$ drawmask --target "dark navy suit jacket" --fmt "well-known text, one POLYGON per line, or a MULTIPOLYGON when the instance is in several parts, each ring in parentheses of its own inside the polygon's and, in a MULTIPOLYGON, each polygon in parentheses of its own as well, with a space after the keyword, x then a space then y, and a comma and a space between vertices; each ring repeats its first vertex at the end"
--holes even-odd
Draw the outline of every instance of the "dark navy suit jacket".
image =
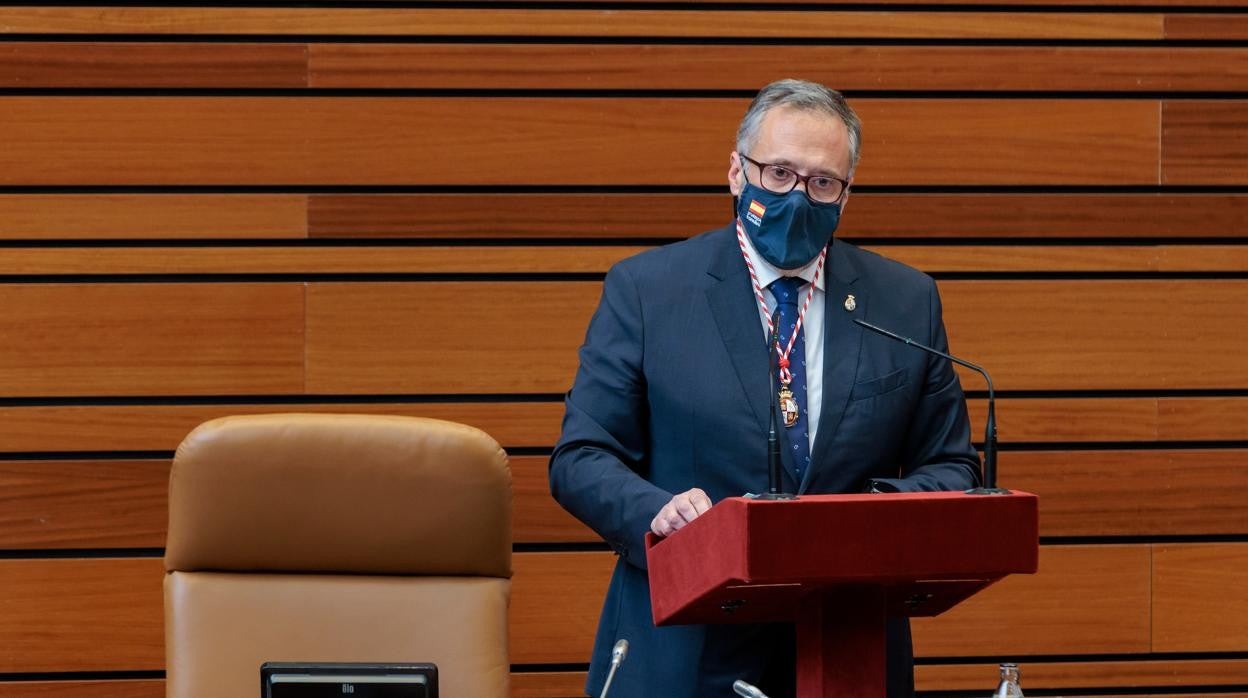
MULTIPOLYGON (((715 501, 767 489, 768 355, 757 302, 732 226, 637 255, 614 266, 607 275, 600 303, 587 332, 574 385, 567 397, 562 434, 550 460, 550 484, 556 500, 603 537, 620 556, 604 602, 586 690, 596 697, 604 681, 612 646, 619 637, 630 640, 629 657, 612 682, 611 698, 728 696, 735 678, 753 682, 777 698, 792 692, 793 652, 791 625, 653 626, 643 538, 654 515, 675 494, 699 486, 715 501)), ((835 240, 826 263, 823 403, 810 467, 801 483, 794 481, 792 462, 785 462, 785 488, 802 493, 862 492, 869 478, 885 479, 902 491, 967 489, 977 484, 979 459, 971 444, 963 392, 949 362, 859 328, 851 319, 859 317, 940 349, 948 348, 938 293, 931 278, 913 269, 835 240), (852 293, 857 308, 847 312, 844 301, 852 293)), ((913 693, 908 623, 894 620, 889 627, 889 698, 913 693)), ((794 535, 835 536, 837 531, 799 531, 794 535)))

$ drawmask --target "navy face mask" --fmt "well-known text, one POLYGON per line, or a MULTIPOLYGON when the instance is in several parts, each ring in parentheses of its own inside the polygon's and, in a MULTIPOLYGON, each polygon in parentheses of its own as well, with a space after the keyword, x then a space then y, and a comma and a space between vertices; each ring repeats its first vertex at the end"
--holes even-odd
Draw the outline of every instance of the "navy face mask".
POLYGON ((755 248, 766 261, 779 269, 786 270, 798 269, 811 262, 830 241, 839 223, 841 207, 838 203, 813 203, 802 191, 795 189, 785 194, 775 194, 746 181, 737 203, 737 213, 747 235, 755 248))

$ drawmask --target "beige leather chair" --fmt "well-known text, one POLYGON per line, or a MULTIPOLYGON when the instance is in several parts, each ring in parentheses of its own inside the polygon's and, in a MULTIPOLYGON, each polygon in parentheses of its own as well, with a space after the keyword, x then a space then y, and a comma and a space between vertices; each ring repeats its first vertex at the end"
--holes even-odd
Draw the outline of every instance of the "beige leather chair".
POLYGON ((334 661, 435 662, 443 697, 503 697, 509 694, 507 629, 511 544, 510 474, 505 452, 487 434, 470 427, 436 420, 381 416, 289 414, 223 418, 197 427, 178 448, 171 473, 165 589, 167 696, 179 698, 249 698, 260 694, 259 668, 264 661, 334 661))

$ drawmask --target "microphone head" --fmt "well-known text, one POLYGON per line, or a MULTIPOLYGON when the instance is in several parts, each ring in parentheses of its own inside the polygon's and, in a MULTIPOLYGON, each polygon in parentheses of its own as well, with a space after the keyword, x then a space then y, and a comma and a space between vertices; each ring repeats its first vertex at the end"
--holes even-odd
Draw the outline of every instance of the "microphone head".
POLYGON ((622 662, 626 657, 629 646, 628 640, 621 638, 614 646, 612 652, 612 662, 622 662))
POLYGON ((733 690, 739 695, 745 698, 768 698, 763 692, 751 684, 742 680, 736 680, 732 686, 733 690))

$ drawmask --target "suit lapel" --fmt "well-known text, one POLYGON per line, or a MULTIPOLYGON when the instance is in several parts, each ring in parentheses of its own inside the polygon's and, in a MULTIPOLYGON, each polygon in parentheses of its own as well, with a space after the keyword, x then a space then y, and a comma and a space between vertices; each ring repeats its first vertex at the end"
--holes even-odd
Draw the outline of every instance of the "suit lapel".
POLYGON ((805 474, 800 491, 804 491, 815 469, 826 466, 831 456, 834 436, 845 413, 858 368, 863 329, 853 323, 853 318, 865 318, 868 300, 865 289, 855 284, 859 274, 845 252, 845 243, 834 241, 829 256, 830 268, 825 286, 823 376, 823 399, 812 459, 812 464, 805 474), (855 310, 846 311, 845 302, 849 294, 854 296, 855 310))
POLYGON ((749 275, 733 236, 729 233, 724 235, 725 244, 718 245, 707 271, 712 280, 706 294, 709 305, 723 342, 747 401, 761 429, 765 434, 768 419, 767 352, 759 314, 749 275))

